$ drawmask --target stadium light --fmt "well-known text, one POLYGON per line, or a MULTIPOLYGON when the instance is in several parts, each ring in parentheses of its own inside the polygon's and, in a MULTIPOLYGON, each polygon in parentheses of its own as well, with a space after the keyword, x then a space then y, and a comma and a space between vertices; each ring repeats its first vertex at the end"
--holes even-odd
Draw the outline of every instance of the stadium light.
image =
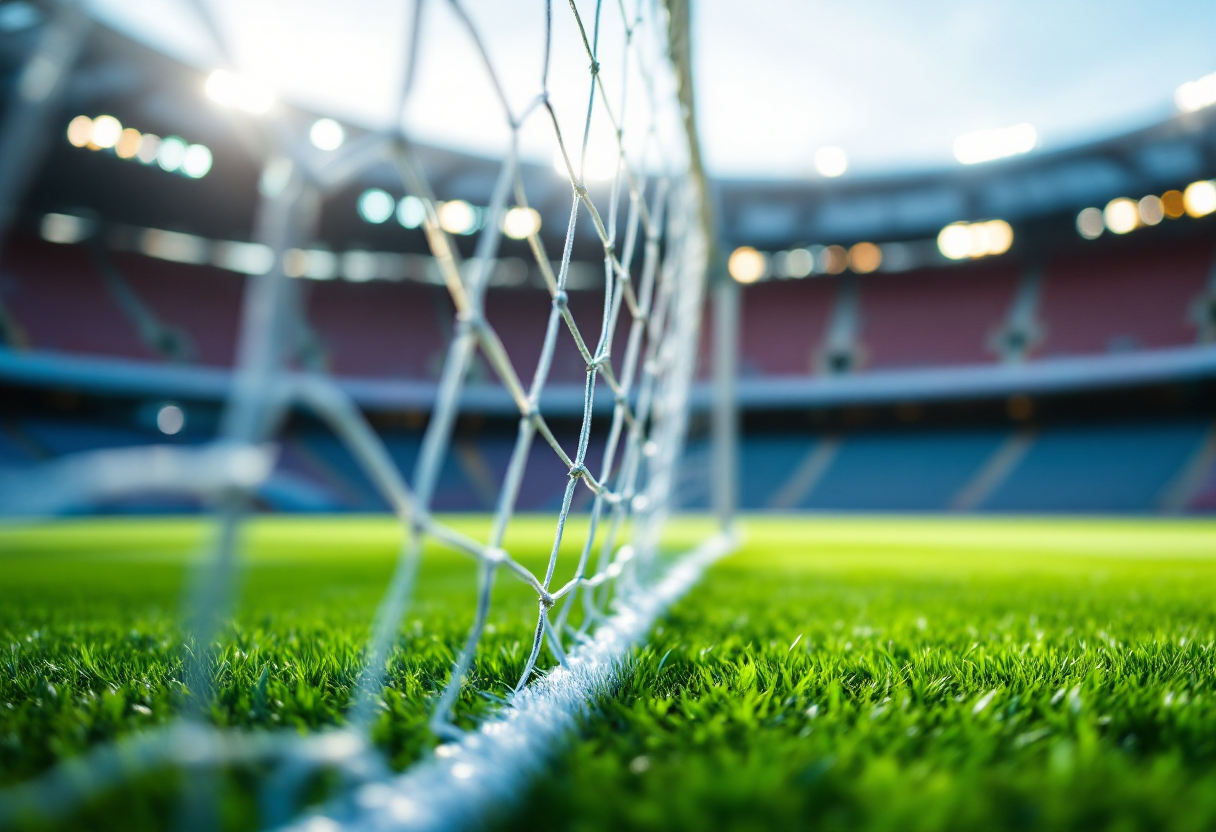
POLYGON ((747 284, 755 283, 764 277, 768 268, 768 259, 764 254, 751 247, 744 246, 734 249, 728 260, 728 270, 732 278, 740 283, 747 284))
POLYGON ((1104 221, 1107 229, 1116 234, 1127 234, 1140 226, 1140 219, 1138 205, 1135 200, 1121 197, 1111 200, 1106 206, 1103 212, 1104 221))
POLYGON ((441 204, 438 209, 438 218, 441 227, 449 233, 463 235, 471 234, 476 230, 479 224, 479 210, 464 200, 450 200, 441 204))
POLYGON ((382 224, 392 216, 395 208, 395 201, 388 193, 380 189, 373 188, 363 192, 357 201, 357 210, 363 220, 372 224, 382 224))
POLYGON ((1178 87, 1175 94, 1175 101, 1179 110, 1183 112, 1194 112, 1212 105, 1216 103, 1216 73, 1212 73, 1199 79, 1187 82, 1178 87))
POLYGON ((1138 212, 1141 223, 1146 226, 1155 226, 1162 222, 1165 216, 1163 203, 1161 198, 1155 195, 1147 195, 1138 201, 1138 212))
POLYGON ((138 130, 128 127, 123 129, 116 144, 114 149, 116 154, 119 158, 128 159, 134 158, 137 154, 142 143, 142 134, 138 130))
POLYGON ((324 151, 333 151, 342 146, 346 137, 344 127, 332 118, 321 118, 314 122, 310 129, 309 137, 312 144, 317 148, 324 151))
POLYGON ((882 263, 882 250, 876 245, 869 242, 860 242, 850 248, 848 254, 849 267, 853 271, 860 274, 866 274, 876 271, 882 263))
POLYGON ((940 253, 951 260, 975 259, 1003 254, 1011 248, 1014 237, 1013 229, 1006 221, 997 219, 978 223, 958 222, 945 226, 938 235, 937 242, 940 253))
POLYGON ((274 105, 274 99, 269 87, 254 79, 239 75, 220 69, 212 72, 205 83, 205 91, 208 97, 222 105, 236 108, 254 115, 265 114, 274 105))
POLYGON ((154 134, 146 133, 141 135, 140 146, 135 157, 138 161, 146 165, 151 165, 157 161, 161 141, 160 137, 154 134))
POLYGON ((507 211, 503 219, 503 231, 510 238, 520 240, 525 239, 539 231, 541 226, 541 216, 534 208, 517 206, 507 211))
POLYGON ((174 172, 180 169, 185 159, 188 146, 184 140, 175 136, 168 136, 159 143, 157 154, 157 161, 161 168, 168 172, 174 172))
POLYGON ((397 206, 396 213, 397 220, 402 227, 409 229, 420 228, 426 219, 426 211, 422 200, 412 195, 407 195, 400 200, 397 206))
POLYGON ((166 404, 158 410, 156 421, 158 429, 165 435, 175 435, 181 432, 185 425, 185 414, 181 407, 173 404, 166 404))
POLYGON ((1027 123, 1022 123, 1011 127, 967 133, 959 136, 955 139, 953 147, 954 155, 959 162, 968 165, 992 161, 1029 152, 1036 147, 1038 140, 1037 132, 1033 126, 1027 123))
POLYGON ((1183 194, 1184 207, 1187 214, 1194 218, 1206 216, 1216 211, 1216 184, 1211 180, 1204 180, 1191 183, 1185 190, 1183 194))
POLYGON ((72 119, 69 123, 67 130, 67 136, 69 143, 78 148, 85 148, 90 144, 92 137, 93 125, 93 121, 89 116, 81 115, 72 119))
POLYGON ((1163 211, 1166 217, 1172 219, 1177 219, 1181 217, 1185 214, 1185 205, 1184 196, 1181 191, 1172 189, 1162 194, 1161 198, 1163 211))
POLYGON ((816 151, 814 160, 816 169, 820 175, 829 178, 836 178, 844 174, 848 167, 848 157, 844 150, 838 147, 829 146, 820 148, 816 151))
POLYGON ((1079 212, 1076 219, 1076 227, 1078 232, 1084 239, 1091 240, 1096 239, 1104 233, 1105 225, 1102 210, 1095 207, 1088 207, 1079 212))
POLYGON ((971 235, 969 225, 963 222, 949 224, 942 229, 938 236, 937 240, 939 251, 946 257, 953 260, 961 260, 969 257, 971 249, 971 235))
POLYGON ((826 274, 833 275, 837 275, 843 273, 848 265, 848 251, 841 246, 837 245, 830 245, 823 249, 820 256, 822 261, 821 265, 822 269, 826 274))
POLYGON ((212 154, 206 146, 199 144, 193 144, 186 148, 181 165, 181 171, 189 177, 197 179, 205 176, 211 169, 213 162, 212 154))
POLYGON ((93 120, 90 143, 97 148, 107 149, 115 146, 120 138, 123 128, 121 122, 112 116, 102 115, 93 120))
POLYGON ((807 277, 814 271, 815 263, 814 257, 808 249, 798 248, 787 252, 785 258, 785 273, 788 277, 798 279, 807 277))

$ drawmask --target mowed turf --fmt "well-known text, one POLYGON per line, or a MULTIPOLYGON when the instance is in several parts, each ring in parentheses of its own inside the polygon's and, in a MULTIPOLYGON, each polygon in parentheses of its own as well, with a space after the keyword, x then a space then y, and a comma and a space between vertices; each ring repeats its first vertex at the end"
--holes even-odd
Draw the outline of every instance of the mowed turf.
MULTIPOLYGON (((717 565, 658 629, 621 692, 588 715, 582 734, 517 810, 497 819, 505 827, 576 829, 1216 829, 1216 525, 1207 522, 826 518, 752 518, 741 551, 717 565)), ((10 642, 0 680, 0 781, 18 782, 79 749, 170 718, 181 700, 180 597, 208 527, 196 521, 104 521, 0 532, 0 633, 10 642)), ((362 519, 273 519, 253 524, 239 605, 216 666, 219 692, 210 714, 221 725, 311 730, 340 722, 377 602, 390 574, 399 534, 390 521, 362 519)), ((396 766, 406 765, 432 743, 425 720, 472 617, 476 570, 461 555, 431 551, 394 660, 376 737, 396 766)), ((536 608, 531 590, 501 573, 491 627, 460 705, 464 724, 498 706, 475 689, 503 694, 522 671, 536 608)), ((175 780, 146 777, 74 818, 127 830, 173 826, 175 780)), ((507 546, 531 567, 541 567, 551 541, 552 519, 519 518, 507 546)), ((253 771, 232 774, 225 815, 233 829, 257 825, 253 771)), ((707 525, 678 526, 672 547, 690 544, 707 525)), ((583 531, 575 527, 562 558, 570 569, 583 531)), ((471 534, 485 536, 485 520, 456 520, 471 534)))
POLYGON ((750 520, 744 549, 718 565, 658 630, 623 691, 586 724, 583 737, 531 794, 526 812, 504 819, 505 826, 604 830, 637 829, 825 830, 1216 829, 1216 526, 1209 522, 834 519, 750 520))

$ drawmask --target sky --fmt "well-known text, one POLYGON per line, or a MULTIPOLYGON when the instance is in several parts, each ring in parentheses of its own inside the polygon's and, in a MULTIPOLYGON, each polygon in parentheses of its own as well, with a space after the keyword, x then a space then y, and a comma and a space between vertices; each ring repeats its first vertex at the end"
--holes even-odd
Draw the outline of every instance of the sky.
MULTIPOLYGON (((953 166, 952 145, 959 133, 1033 123, 1046 151, 1153 124, 1174 114, 1173 94, 1179 84, 1216 71, 1216 1, 1195 0, 693 0, 694 72, 702 141, 711 175, 813 178, 815 150, 828 145, 845 149, 851 176, 953 166)), ((399 0, 203 0, 215 10, 234 66, 267 82, 281 100, 373 128, 393 122, 412 23, 412 4, 399 0)), ((449 3, 433 0, 425 5, 420 71, 403 118, 413 134, 422 140, 478 153, 501 154, 511 139, 507 117, 470 38, 449 3)), ((462 0, 480 33, 513 115, 519 116, 542 89, 544 0, 462 0)), ((119 29, 203 69, 223 62, 187 0, 88 0, 97 15, 119 29)), ((554 1, 554 48, 548 84, 564 137, 577 145, 586 111, 589 64, 568 4, 554 1)), ((599 53, 606 86, 638 153, 644 152, 650 123, 644 78, 635 63, 626 79, 621 76, 624 35, 616 3, 606 1, 599 53)), ((521 150, 526 157, 551 160, 557 144, 543 112, 533 112, 518 133, 521 150)), ((677 116, 663 112, 654 142, 671 150, 677 116)), ((610 144, 611 129, 600 107, 592 131, 592 146, 610 144)), ((654 70, 659 98, 671 95, 670 79, 654 70)), ((590 28, 595 3, 578 0, 579 11, 590 28)), ((638 50, 653 57, 656 45, 641 42, 638 50)))

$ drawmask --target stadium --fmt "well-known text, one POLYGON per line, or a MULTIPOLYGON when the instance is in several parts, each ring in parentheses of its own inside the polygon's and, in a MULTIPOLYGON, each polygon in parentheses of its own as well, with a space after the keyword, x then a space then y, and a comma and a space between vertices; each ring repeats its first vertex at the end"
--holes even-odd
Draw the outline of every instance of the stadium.
POLYGON ((925 4, 773 2, 745 11, 718 0, 313 2, 0 2, 0 630, 10 643, 0 675, 0 829, 770 829, 1209 829, 1216 825, 1216 522, 1216 11, 1198 3, 925 4))

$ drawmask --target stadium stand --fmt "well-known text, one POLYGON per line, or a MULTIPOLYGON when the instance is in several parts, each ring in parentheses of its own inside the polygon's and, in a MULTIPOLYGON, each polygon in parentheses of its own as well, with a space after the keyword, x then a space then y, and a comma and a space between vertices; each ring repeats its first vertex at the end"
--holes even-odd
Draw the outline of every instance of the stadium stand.
POLYGON ((1190 309, 1203 292, 1213 261, 1214 247, 1208 239, 1168 240, 1147 245, 1129 240, 1116 248, 1065 255, 1047 263, 1039 316, 1047 323, 1041 356, 1130 351, 1192 344, 1196 339, 1196 327, 1190 309))
POLYGON ((962 268, 925 270, 920 272, 870 275, 860 279, 861 293, 860 302, 864 367, 886 369, 982 363, 996 360, 997 353, 992 344, 993 333, 1000 327, 1013 299, 1019 267, 1015 262, 976 263, 962 268))

